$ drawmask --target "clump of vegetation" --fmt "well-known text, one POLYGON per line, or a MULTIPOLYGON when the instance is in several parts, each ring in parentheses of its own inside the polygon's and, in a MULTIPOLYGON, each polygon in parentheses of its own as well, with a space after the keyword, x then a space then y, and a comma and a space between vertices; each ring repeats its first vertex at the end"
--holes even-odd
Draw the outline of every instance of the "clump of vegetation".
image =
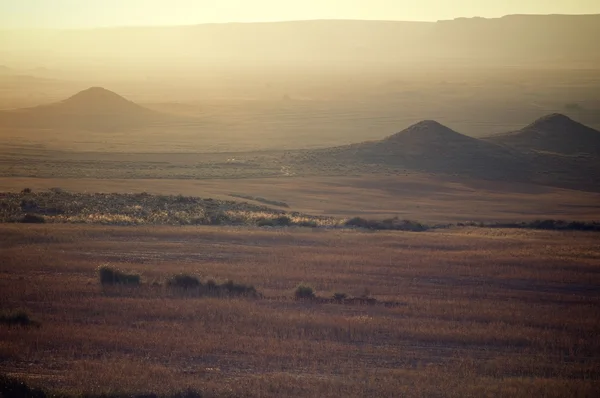
POLYGON ((32 193, 32 192, 31 188, 25 188, 20 192, 23 194, 27 194, 32 193))
POLYGON ((348 298, 348 295, 345 293, 340 292, 336 292, 335 294, 334 292, 333 299, 335 301, 342 301, 348 298))
POLYGON ((21 223, 45 223, 46 221, 44 217, 39 215, 34 214, 30 214, 28 213, 23 216, 20 220, 21 223))
POLYGON ((550 230, 563 230, 586 231, 593 231, 597 232, 600 231, 600 222, 588 222, 574 221, 570 222, 562 220, 556 220, 549 219, 545 220, 536 220, 527 222, 513 223, 500 223, 485 225, 484 226, 495 228, 514 228, 527 229, 550 230))
POLYGON ((229 295, 246 296, 257 296, 258 294, 254 286, 250 285, 240 284, 234 283, 231 279, 225 283, 221 285, 215 285, 217 290, 222 290, 229 295))
POLYGON ((107 265, 101 265, 98 269, 99 278, 102 285, 125 285, 136 286, 140 285, 141 278, 139 274, 132 273, 128 273, 107 265))
POLYGON ((167 286, 174 288, 183 289, 187 290, 188 289, 195 289, 200 288, 202 284, 199 278, 195 276, 187 274, 182 273, 180 274, 174 275, 170 278, 169 278, 167 282, 167 286))
POLYGON ((32 320, 27 312, 23 310, 15 310, 17 311, 4 312, 0 313, 0 324, 4 325, 13 326, 24 326, 22 327, 34 326, 39 327, 39 322, 32 320))
POLYGON ((295 294, 295 298, 300 299, 312 299, 316 298, 316 294, 314 289, 310 286, 303 283, 301 283, 296 287, 295 294))
POLYGON ((408 220, 402 220, 397 217, 381 220, 370 220, 359 217, 349 219, 344 224, 349 227, 361 228, 375 230, 396 230, 418 232, 426 231, 429 227, 416 221, 408 220))
POLYGON ((292 225, 292 220, 289 216, 281 215, 276 217, 270 218, 261 218, 257 220, 257 225, 262 227, 267 226, 275 227, 280 226, 288 226, 292 225))
POLYGON ((201 280, 198 277, 184 273, 175 275, 168 279, 167 284, 168 287, 177 289, 189 293, 194 293, 200 296, 211 296, 215 297, 232 296, 257 297, 261 295, 257 291, 254 286, 236 283, 231 280, 221 284, 219 284, 212 279, 203 284, 201 280))

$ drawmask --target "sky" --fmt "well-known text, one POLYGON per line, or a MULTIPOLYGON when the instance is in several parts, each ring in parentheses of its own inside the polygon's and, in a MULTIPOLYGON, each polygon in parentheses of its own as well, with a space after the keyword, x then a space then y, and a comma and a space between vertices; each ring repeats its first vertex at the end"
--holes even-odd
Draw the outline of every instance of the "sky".
POLYGON ((432 21, 462 17, 498 17, 509 14, 600 14, 600 0, 0 0, 0 29, 25 28, 67 28, 154 25, 179 25, 205 23, 278 21, 314 19, 358 19, 432 21))

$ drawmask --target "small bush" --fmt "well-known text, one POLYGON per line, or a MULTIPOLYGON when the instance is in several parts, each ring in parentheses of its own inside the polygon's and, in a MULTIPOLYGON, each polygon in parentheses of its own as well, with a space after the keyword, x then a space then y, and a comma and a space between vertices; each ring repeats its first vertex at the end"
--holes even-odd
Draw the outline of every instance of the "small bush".
POLYGON ((318 227, 318 225, 316 221, 312 220, 303 220, 305 221, 300 221, 297 225, 301 227, 316 228, 318 227))
POLYGON ((342 293, 338 292, 336 293, 334 293, 333 298, 335 301, 342 301, 346 299, 348 297, 346 293, 342 293))
POLYGON ((295 293, 295 297, 298 299, 312 299, 316 297, 314 289, 310 286, 309 286, 302 283, 296 287, 295 293))
POLYGON ((219 286, 225 293, 229 295, 246 296, 256 296, 257 292, 255 288, 251 285, 237 284, 230 280, 225 283, 219 286))
POLYGON ((0 313, 0 324, 12 326, 39 326, 38 322, 32 320, 27 312, 23 310, 18 310, 12 312, 0 313))
POLYGON ((32 190, 29 188, 25 188, 20 192, 23 194, 28 194, 32 193, 32 190))
POLYGON ((183 274, 178 274, 171 277, 167 282, 167 286, 183 289, 190 289, 199 288, 202 284, 200 280, 196 277, 192 275, 181 273, 183 274))
POLYGON ((21 218, 20 222, 23 223, 45 223, 46 221, 44 217, 39 215, 31 214, 28 213, 21 218))
POLYGON ((139 285, 141 280, 140 274, 127 273, 115 268, 105 265, 103 265, 98 268, 98 270, 100 281, 102 285, 139 285))
POLYGON ((273 227, 280 226, 289 226, 293 223, 291 218, 287 216, 283 215, 272 218, 260 218, 256 221, 257 225, 262 227, 265 226, 269 226, 273 227))

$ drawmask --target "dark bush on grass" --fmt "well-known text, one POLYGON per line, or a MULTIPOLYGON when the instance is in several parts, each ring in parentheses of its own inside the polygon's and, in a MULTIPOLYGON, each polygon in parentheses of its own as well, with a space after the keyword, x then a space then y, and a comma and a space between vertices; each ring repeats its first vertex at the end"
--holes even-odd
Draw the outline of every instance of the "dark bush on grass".
POLYGON ((375 230, 395 230, 419 232, 427 230, 428 227, 418 222, 409 220, 402 220, 397 217, 381 220, 370 220, 359 217, 355 217, 346 221, 345 225, 351 227, 375 230))
POLYGON ((39 326, 38 322, 32 320, 27 312, 23 310, 16 310, 18 311, 0 313, 0 324, 11 326, 39 326))
POLYGON ((25 188, 20 192, 23 194, 28 194, 32 193, 32 192, 31 188, 25 188))
POLYGON ((21 218, 20 222, 23 223, 45 223, 46 221, 44 217, 39 215, 31 214, 26 214, 21 218))
POLYGON ((173 276, 167 281, 167 285, 170 287, 182 289, 193 289, 201 287, 202 285, 201 281, 196 277, 192 275, 181 273, 183 274, 178 274, 173 276))
POLYGON ((140 284, 141 278, 139 274, 127 273, 118 269, 105 265, 98 267, 99 278, 102 285, 131 285, 136 286, 140 284))
POLYGON ((241 296, 256 296, 257 292, 255 288, 251 285, 237 284, 230 280, 225 283, 219 286, 219 287, 224 293, 228 295, 241 296))
POLYGON ((538 220, 516 223, 499 223, 487 225, 480 225, 495 228, 516 228, 525 229, 548 230, 579 231, 600 231, 600 222, 590 222, 572 221, 570 222, 562 220, 557 220, 547 219, 545 220, 538 220))
POLYGON ((299 222, 297 225, 301 227, 316 228, 318 227, 318 225, 316 221, 312 220, 306 220, 299 222))
POLYGON ((314 289, 310 286, 309 286, 302 283, 296 287, 295 293, 295 297, 298 299, 312 299, 316 298, 314 289))
POLYGON ((283 215, 280 216, 272 218, 261 218, 256 221, 257 225, 258 226, 262 227, 267 226, 275 227, 280 226, 288 226, 292 225, 292 221, 290 217, 283 215))
POLYGON ((342 293, 336 292, 338 293, 334 293, 333 298, 336 301, 341 301, 345 300, 348 296, 346 293, 342 293))

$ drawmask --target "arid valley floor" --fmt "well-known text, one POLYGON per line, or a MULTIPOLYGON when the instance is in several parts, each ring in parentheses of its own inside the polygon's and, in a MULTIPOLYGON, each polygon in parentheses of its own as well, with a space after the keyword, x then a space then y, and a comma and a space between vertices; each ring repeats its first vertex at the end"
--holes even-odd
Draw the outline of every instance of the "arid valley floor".
POLYGON ((439 22, 323 21, 0 32, 0 141, 0 398, 401 397, 600 397, 600 130, 600 16, 511 16, 500 18, 463 18, 439 22))
POLYGON ((600 248, 595 233, 461 228, 428 233, 338 231, 213 227, 111 227, 76 225, 2 225, 1 280, 3 306, 25 306, 40 327, 0 329, 0 371, 52 389, 76 392, 170 392, 192 387, 210 396, 499 396, 592 397, 598 390, 600 314, 598 299, 600 248), (264 298, 207 298, 183 296, 164 290, 167 277, 182 272, 252 284, 263 294, 264 298), (378 304, 337 303, 295 300, 292 293, 300 281, 314 286, 319 296, 328 297, 337 292, 377 298, 378 304), (103 262, 142 274, 142 286, 101 288, 96 269, 103 262))

